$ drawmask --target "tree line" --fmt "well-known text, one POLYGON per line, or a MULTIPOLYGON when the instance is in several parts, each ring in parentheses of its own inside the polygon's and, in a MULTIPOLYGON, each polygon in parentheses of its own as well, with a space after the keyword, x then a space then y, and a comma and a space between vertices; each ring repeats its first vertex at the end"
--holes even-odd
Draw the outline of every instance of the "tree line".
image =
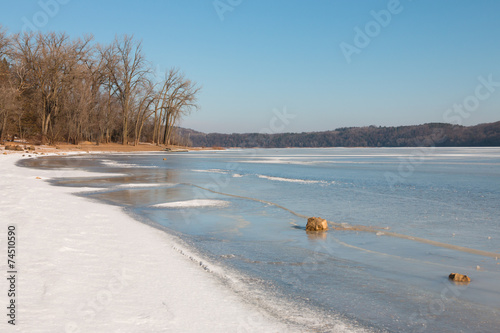
POLYGON ((177 68, 168 69, 163 79, 156 78, 151 65, 145 57, 141 42, 128 35, 118 36, 108 45, 97 44, 91 35, 71 39, 66 33, 22 33, 9 34, 0 25, 0 141, 11 140, 15 138, 35 140, 45 144, 63 141, 76 144, 83 141, 102 143, 117 142, 138 144, 141 140, 161 144, 174 144, 177 137, 175 131, 176 125, 183 116, 198 108, 197 99, 200 89, 196 82, 190 80, 177 68))
POLYGON ((442 123, 433 123, 411 126, 387 127, 378 127, 374 126, 341 128, 332 131, 297 133, 262 134, 257 133, 237 134, 227 134, 213 133, 207 134, 186 129, 182 129, 181 133, 193 146, 218 147, 235 147, 250 148, 254 147, 267 148, 304 147, 396 147, 441 146, 445 147, 466 146, 500 146, 500 122, 496 122, 468 127, 442 123))

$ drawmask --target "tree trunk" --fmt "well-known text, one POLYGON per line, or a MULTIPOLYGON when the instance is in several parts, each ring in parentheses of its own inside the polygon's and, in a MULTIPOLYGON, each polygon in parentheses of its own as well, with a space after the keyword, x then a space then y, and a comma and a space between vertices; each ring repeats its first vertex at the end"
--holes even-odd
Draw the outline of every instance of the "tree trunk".
POLYGON ((124 114, 123 119, 123 134, 122 143, 123 145, 127 145, 128 143, 128 119, 124 114))
POLYGON ((4 140, 6 127, 7 121, 7 111, 5 111, 3 119, 3 121, 0 134, 0 141, 2 141, 4 140))
POLYGON ((163 135, 163 144, 166 145, 170 144, 168 141, 168 137, 169 127, 170 119, 171 115, 169 111, 167 109, 167 112, 165 116, 165 132, 163 135))
POLYGON ((139 133, 138 133, 141 120, 141 118, 142 118, 140 114, 138 114, 137 117, 134 128, 134 146, 137 146, 140 140, 139 133))
POLYGON ((41 137, 42 144, 46 144, 48 139, 48 126, 50 119, 50 114, 46 115, 47 114, 43 114, 42 119, 42 130, 41 128, 42 139, 41 137))
POLYGON ((155 145, 156 141, 157 133, 158 129, 158 125, 157 120, 158 122, 157 108, 155 108, 154 116, 153 131, 152 141, 155 145))
POLYGON ((142 133, 144 122, 142 122, 139 129, 138 134, 138 138, 140 139, 142 133))

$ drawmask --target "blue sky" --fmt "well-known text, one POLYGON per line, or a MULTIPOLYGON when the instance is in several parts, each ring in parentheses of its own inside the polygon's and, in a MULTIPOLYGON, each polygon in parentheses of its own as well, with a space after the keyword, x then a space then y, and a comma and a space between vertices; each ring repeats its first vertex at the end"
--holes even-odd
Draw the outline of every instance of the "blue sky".
POLYGON ((449 122, 469 125, 500 120, 500 1, 428 0, 353 1, 345 0, 215 0, 195 0, 135 1, 125 0, 93 1, 66 0, 4 1, 0 17, 0 23, 11 32, 34 28, 43 31, 64 31, 75 37, 91 32, 97 42, 110 43, 116 34, 132 34, 143 41, 144 52, 159 74, 171 67, 178 67, 204 88, 199 96, 200 110, 184 119, 182 126, 206 132, 294 132, 327 130, 342 127, 375 125, 380 126, 407 125, 431 122, 449 122), (276 114, 289 114, 281 121, 276 114))

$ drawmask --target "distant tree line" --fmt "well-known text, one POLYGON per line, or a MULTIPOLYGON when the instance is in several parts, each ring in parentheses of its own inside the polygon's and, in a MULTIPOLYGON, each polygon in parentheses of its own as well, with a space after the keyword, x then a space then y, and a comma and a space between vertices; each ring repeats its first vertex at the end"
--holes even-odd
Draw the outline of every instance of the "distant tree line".
POLYGON ((176 136, 174 129, 182 116, 197 108, 197 96, 200 89, 195 82, 188 79, 177 69, 170 69, 162 79, 155 79, 151 65, 143 54, 141 42, 130 36, 117 37, 108 46, 95 43, 92 36, 73 39, 64 33, 40 33, 9 34, 0 25, 0 141, 16 138, 36 140, 42 143, 92 141, 98 143, 121 142, 125 144, 146 141, 162 144, 172 144, 176 136))
POLYGON ((186 129, 182 129, 182 134, 193 146, 244 147, 278 148, 293 147, 405 147, 428 146, 500 146, 500 122, 467 127, 442 123, 434 123, 412 126, 386 127, 360 127, 340 128, 331 131, 299 133, 259 134, 255 133, 241 134, 220 134, 216 133, 206 134, 186 129))

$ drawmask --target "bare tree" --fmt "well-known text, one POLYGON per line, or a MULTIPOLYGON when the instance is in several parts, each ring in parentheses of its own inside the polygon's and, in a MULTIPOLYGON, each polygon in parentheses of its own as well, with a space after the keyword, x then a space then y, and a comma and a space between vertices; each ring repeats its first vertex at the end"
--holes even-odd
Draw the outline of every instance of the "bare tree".
POLYGON ((106 127, 105 98, 103 92, 103 87, 105 87, 107 80, 105 59, 101 55, 100 49, 95 47, 89 50, 88 55, 84 60, 80 70, 81 79, 76 81, 79 85, 79 89, 76 90, 80 92, 79 106, 80 104, 79 113, 86 115, 87 127, 85 131, 87 140, 93 140, 98 144, 102 141, 106 127))
POLYGON ((0 128, 0 141, 3 141, 6 135, 7 131, 7 125, 10 117, 12 113, 17 107, 17 100, 18 92, 13 85, 9 66, 6 60, 4 58, 0 63, 0 128))
POLYGON ((9 54, 11 41, 8 37, 7 35, 7 31, 0 23, 0 58, 3 58, 9 54))
POLYGON ((99 126, 104 132, 104 142, 108 144, 111 140, 111 134, 113 126, 119 115, 122 108, 118 99, 118 90, 113 79, 113 73, 116 72, 115 66, 117 66, 117 59, 113 45, 105 46, 98 45, 99 55, 103 62, 103 68, 102 70, 104 81, 102 86, 104 103, 100 110, 102 117, 99 126))
POLYGON ((6 30, 0 25, 0 94, 0 141, 3 141, 6 133, 6 129, 9 116, 9 112, 13 105, 13 95, 14 95, 11 83, 10 66, 5 58, 9 51, 10 41, 6 34, 6 30))
POLYGON ((197 95, 201 89, 195 82, 185 79, 184 74, 179 74, 178 70, 174 70, 169 72, 166 81, 168 81, 171 76, 174 83, 171 87, 171 91, 165 96, 167 99, 163 105, 165 109, 164 118, 164 128, 163 143, 167 145, 171 144, 172 133, 175 126, 182 116, 186 115, 194 109, 198 109, 197 100, 197 95))
POLYGON ((167 118, 166 114, 169 106, 169 97, 181 83, 181 79, 178 68, 173 68, 165 73, 165 78, 160 90, 158 91, 155 103, 154 115, 154 126, 153 141, 159 145, 161 140, 161 135, 160 131, 164 122, 167 118))
MULTIPOLYGON (((35 34, 31 33, 29 34, 17 35, 14 39, 17 50, 16 55, 18 64, 26 69, 28 76, 28 83, 31 89, 35 90, 37 97, 42 101, 42 106, 37 110, 40 117, 42 142, 46 142, 49 137, 49 130, 61 110, 62 99, 69 86, 69 82, 75 78, 75 69, 85 56, 86 49, 92 38, 88 37, 83 40, 78 39, 72 42, 66 34, 61 34, 51 33, 44 35, 41 33, 35 34)), ((54 137, 53 132, 49 140, 53 141, 54 137)))
POLYGON ((134 145, 138 145, 140 140, 144 125, 146 121, 154 112, 154 107, 152 110, 151 106, 154 104, 156 97, 155 90, 155 86, 152 82, 148 80, 142 88, 142 92, 138 95, 135 119, 134 145))
POLYGON ((165 74, 165 78, 162 87, 158 93, 157 102, 155 105, 155 119, 154 134, 157 144, 161 142, 166 145, 171 144, 173 129, 182 116, 187 114, 194 109, 198 109, 197 100, 197 95, 201 89, 196 83, 189 80, 176 68, 172 68, 165 74), (159 133, 161 128, 163 128, 163 133, 159 133))
POLYGON ((171 144, 173 128, 181 117, 197 107, 196 96, 200 89, 176 69, 169 70, 164 81, 153 85, 150 68, 142 52, 141 43, 129 36, 117 37, 110 46, 91 45, 92 37, 88 35, 82 39, 70 39, 65 33, 33 33, 17 34, 9 38, 0 25, 0 139, 4 138, 7 132, 26 133, 31 137, 40 137, 43 143, 62 139, 75 144, 83 140, 99 143, 120 140, 127 145, 132 134, 136 146, 144 137, 158 143, 171 144))
POLYGON ((123 125, 122 132, 123 136, 122 141, 124 145, 128 144, 129 125, 134 105, 134 99, 147 79, 151 71, 142 52, 142 43, 134 40, 132 36, 125 35, 120 39, 117 37, 108 51, 104 53, 107 57, 106 62, 109 75, 110 81, 114 88, 121 105, 121 112, 123 125))

